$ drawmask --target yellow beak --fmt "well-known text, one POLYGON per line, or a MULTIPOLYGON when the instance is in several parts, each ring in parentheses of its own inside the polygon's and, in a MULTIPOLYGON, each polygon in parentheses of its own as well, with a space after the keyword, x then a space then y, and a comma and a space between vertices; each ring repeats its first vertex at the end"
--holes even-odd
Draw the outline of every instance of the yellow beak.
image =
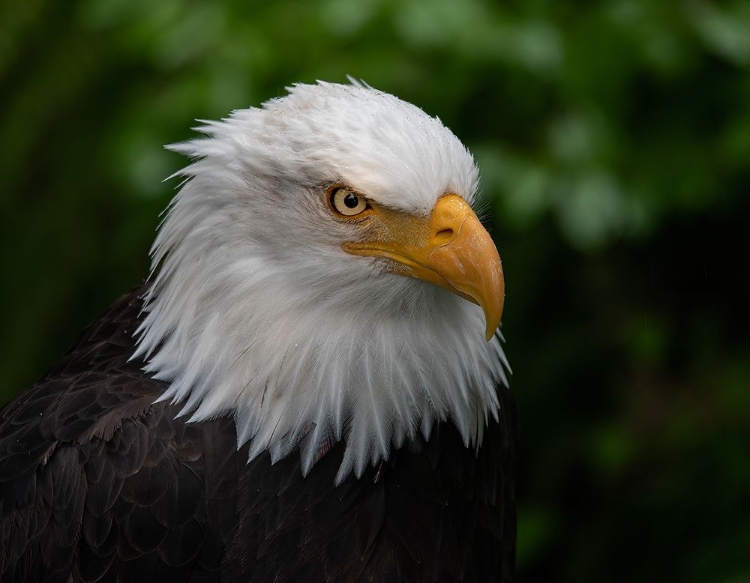
POLYGON ((457 194, 446 194, 439 199, 428 217, 419 217, 380 207, 374 209, 373 218, 377 233, 373 240, 342 245, 344 250, 355 255, 384 257, 393 261, 392 271, 436 284, 481 306, 485 315, 487 341, 492 338, 500 322, 504 301, 504 280, 501 261, 493 241, 467 202, 457 194))

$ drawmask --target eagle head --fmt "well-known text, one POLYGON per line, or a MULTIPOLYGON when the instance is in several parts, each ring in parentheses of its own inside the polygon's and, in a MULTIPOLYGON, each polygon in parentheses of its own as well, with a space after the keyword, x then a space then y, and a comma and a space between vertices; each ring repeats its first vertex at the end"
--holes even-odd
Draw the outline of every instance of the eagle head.
POLYGON ((495 246, 473 211, 479 174, 470 152, 438 119, 395 97, 361 84, 344 85, 321 83, 290 87, 288 95, 198 127, 203 137, 169 147, 193 159, 178 175, 183 178, 152 248, 153 274, 138 335, 138 356, 146 357, 148 372, 168 385, 161 399, 183 404, 182 412, 196 421, 229 414, 236 419, 238 446, 248 442, 250 459, 267 450, 275 461, 299 449, 305 474, 333 442, 345 441, 346 449, 337 480, 388 457, 390 451, 421 433, 427 440, 435 423, 450 420, 459 429, 467 447, 480 445, 489 416, 498 417, 498 382, 506 385, 506 363, 497 331, 505 296, 502 269, 495 246))

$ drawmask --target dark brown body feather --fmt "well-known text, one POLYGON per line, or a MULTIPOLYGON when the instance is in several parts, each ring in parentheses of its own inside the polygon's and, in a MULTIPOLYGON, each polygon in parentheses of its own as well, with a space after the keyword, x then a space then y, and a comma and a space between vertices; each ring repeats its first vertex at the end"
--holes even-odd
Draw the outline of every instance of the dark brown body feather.
POLYGON ((180 406, 154 402, 167 386, 144 375, 141 360, 128 361, 134 350, 133 335, 141 305, 137 292, 121 298, 99 321, 92 325, 58 365, 30 389, 0 410, 0 581, 158 581, 162 583, 224 581, 295 583, 352 583, 501 582, 513 580, 515 545, 514 457, 516 419, 510 391, 498 387, 502 406, 500 423, 491 421, 479 452, 465 448, 456 429, 449 422, 436 426, 429 442, 414 442, 392 453, 390 460, 334 487, 334 479, 342 458, 343 444, 335 445, 303 479, 296 453, 271 466, 268 454, 247 463, 247 448, 236 449, 235 424, 230 417, 192 424, 176 417, 180 406))

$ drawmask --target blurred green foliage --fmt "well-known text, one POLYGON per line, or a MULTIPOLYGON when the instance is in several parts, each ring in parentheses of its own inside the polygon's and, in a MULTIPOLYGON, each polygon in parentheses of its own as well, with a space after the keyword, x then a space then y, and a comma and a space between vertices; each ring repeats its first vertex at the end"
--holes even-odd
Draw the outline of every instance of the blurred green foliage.
POLYGON ((188 138, 195 118, 214 118, 284 93, 284 86, 296 81, 343 81, 348 73, 437 114, 475 153, 483 172, 483 193, 505 267, 508 289, 504 328, 521 408, 523 442, 519 486, 519 572, 525 581, 631 581, 734 582, 750 580, 750 235, 750 3, 745 1, 669 0, 550 1, 414 0, 311 0, 202 2, 197 0, 4 0, 0 5, 0 318, 0 394, 5 401, 42 373, 105 305, 147 276, 148 251, 161 212, 176 184, 162 181, 185 162, 161 145, 188 138))

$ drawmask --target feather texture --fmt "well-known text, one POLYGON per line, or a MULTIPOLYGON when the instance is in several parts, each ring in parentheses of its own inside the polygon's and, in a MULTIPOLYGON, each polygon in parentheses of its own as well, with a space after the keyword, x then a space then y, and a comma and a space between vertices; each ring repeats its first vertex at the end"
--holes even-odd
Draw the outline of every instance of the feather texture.
POLYGON ((360 480, 350 474, 335 488, 333 483, 346 453, 344 443, 332 444, 304 479, 299 456, 288 456, 274 464, 268 451, 247 462, 248 444, 237 451, 235 425, 231 416, 193 424, 175 416, 180 408, 165 402, 151 403, 168 385, 142 374, 143 360, 130 358, 135 348, 132 331, 141 308, 142 289, 121 299, 86 331, 57 367, 0 411, 0 579, 4 582, 91 582, 98 581, 264 583, 435 583, 507 582, 513 577, 515 535, 514 462, 516 420, 511 392, 499 387, 499 420, 488 422, 483 445, 476 454, 465 449, 462 436, 451 423, 434 423, 429 441, 418 436, 406 447, 393 450, 388 461, 364 468, 360 480))

